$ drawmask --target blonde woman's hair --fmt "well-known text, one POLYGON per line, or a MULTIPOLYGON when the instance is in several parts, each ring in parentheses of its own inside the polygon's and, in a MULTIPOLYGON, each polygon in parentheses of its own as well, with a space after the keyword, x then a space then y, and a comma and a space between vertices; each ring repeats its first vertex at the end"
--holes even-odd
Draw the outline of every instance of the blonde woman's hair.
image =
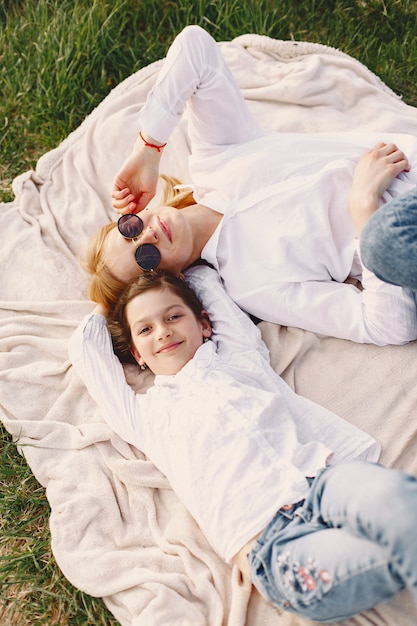
POLYGON ((161 205, 171 206, 178 209, 181 209, 196 203, 193 194, 192 190, 188 187, 180 189, 175 189, 176 186, 181 184, 179 180, 173 177, 162 174, 160 178, 162 191, 161 201, 161 205))
MULTIPOLYGON (((121 294, 125 288, 127 283, 120 281, 114 277, 105 265, 103 257, 103 245, 107 236, 112 229, 117 227, 117 221, 105 225, 91 238, 82 264, 90 275, 89 293, 89 297, 92 301, 102 305, 111 310, 119 300, 121 294)), ((161 205, 171 206, 178 209, 181 209, 196 203, 189 188, 181 189, 173 188, 181 182, 177 179, 166 175, 161 175, 161 184, 162 188, 161 205)))

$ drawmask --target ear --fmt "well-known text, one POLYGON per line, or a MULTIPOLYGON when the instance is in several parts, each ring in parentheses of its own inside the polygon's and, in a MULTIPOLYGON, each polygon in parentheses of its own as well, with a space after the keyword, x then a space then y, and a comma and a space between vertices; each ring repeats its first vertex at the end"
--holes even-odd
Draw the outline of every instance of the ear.
POLYGON ((145 365, 145 362, 138 351, 135 346, 131 346, 130 349, 130 353, 131 353, 133 357, 140 366, 145 365))
POLYGON ((211 324, 207 311, 203 310, 201 314, 202 334, 204 338, 209 338, 212 334, 212 329, 211 324))

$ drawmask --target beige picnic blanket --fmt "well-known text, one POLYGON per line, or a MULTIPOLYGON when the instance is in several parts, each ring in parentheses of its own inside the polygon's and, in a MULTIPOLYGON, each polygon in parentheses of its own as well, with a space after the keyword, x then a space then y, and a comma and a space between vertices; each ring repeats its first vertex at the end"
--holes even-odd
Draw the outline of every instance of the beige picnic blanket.
MULTIPOLYGON (((93 307, 87 300, 87 277, 77 261, 91 235, 102 223, 115 218, 110 205, 110 188, 115 171, 130 150, 138 130, 137 115, 163 61, 158 61, 124 80, 59 147, 40 158, 35 171, 25 172, 14 181, 15 201, 0 206, 1 267, 0 314, 0 419, 17 440, 34 474, 45 489, 51 508, 50 524, 53 553, 64 575, 78 588, 102 599, 123 626, 304 626, 313 623, 269 607, 211 548, 160 472, 141 453, 112 433, 67 360, 67 341, 82 317, 93 307)), ((312 132, 365 130, 417 133, 417 115, 363 65, 339 51, 317 44, 275 40, 249 33, 219 45, 259 123, 280 131, 312 132)), ((382 462, 417 474, 417 344, 398 347, 377 347, 324 337, 263 322, 261 326, 275 368, 293 388, 373 434, 382 443, 382 462)), ((342 624, 346 626, 379 625, 416 626, 417 612, 406 590, 390 602, 342 624)), ((186 118, 175 131, 163 156, 162 169, 187 181, 186 157, 188 150, 186 118)), ((152 381, 131 365, 126 370, 129 381, 140 391, 152 381)))

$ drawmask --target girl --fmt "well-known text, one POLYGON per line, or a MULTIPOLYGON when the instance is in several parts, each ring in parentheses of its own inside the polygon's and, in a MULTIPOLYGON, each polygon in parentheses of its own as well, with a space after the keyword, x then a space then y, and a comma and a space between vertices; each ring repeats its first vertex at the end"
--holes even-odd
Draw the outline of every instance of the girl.
POLYGON ((406 192, 417 184, 417 173, 404 155, 407 151, 413 163, 417 163, 417 145, 414 137, 407 135, 387 135, 371 149, 381 136, 358 132, 305 134, 267 132, 255 122, 214 40, 201 28, 193 26, 184 29, 172 44, 154 87, 140 115, 141 131, 131 154, 116 176, 113 191, 113 206, 123 216, 122 222, 106 227, 92 242, 88 259, 92 278, 90 297, 96 302, 114 303, 124 285, 144 270, 156 267, 178 273, 201 257, 218 270, 229 294, 242 309, 261 319, 355 341, 382 344, 400 344, 417 338, 417 311, 413 295, 408 291, 383 282, 361 265, 359 239, 363 225, 384 199, 406 192), (179 211, 164 204, 143 210, 155 193, 162 150, 187 105, 191 151, 189 166, 193 190, 192 204, 179 211), (344 282, 362 281, 363 290, 344 282))
POLYGON ((227 561, 235 563, 267 600, 282 608, 322 621, 343 619, 390 598, 397 591, 408 585, 417 599, 417 481, 409 475, 368 462, 378 459, 379 446, 370 436, 320 406, 295 394, 270 367, 268 353, 256 325, 227 297, 215 271, 207 267, 194 267, 186 272, 191 291, 182 278, 155 271, 139 277, 122 295, 112 323, 117 348, 130 351, 141 367, 149 367, 155 375, 154 385, 145 393, 136 395, 126 382, 120 360, 115 356, 105 317, 95 311, 82 322, 69 343, 70 358, 107 421, 122 438, 141 449, 168 478, 174 490, 195 519, 216 551, 227 561))

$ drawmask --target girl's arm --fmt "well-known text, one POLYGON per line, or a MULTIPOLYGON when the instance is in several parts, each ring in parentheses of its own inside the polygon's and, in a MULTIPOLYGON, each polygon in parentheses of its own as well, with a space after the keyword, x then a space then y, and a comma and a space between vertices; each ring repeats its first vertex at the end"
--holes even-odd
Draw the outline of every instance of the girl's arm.
POLYGON ((260 331, 248 315, 241 310, 233 301, 227 293, 216 270, 203 265, 193 267, 185 271, 186 280, 201 300, 205 309, 208 313, 213 329, 212 339, 216 342, 219 354, 230 352, 235 353, 248 350, 256 350, 269 362, 269 352, 262 339, 260 331))
POLYGON ((140 448, 139 423, 139 409, 138 398, 126 381, 122 365, 114 353, 110 334, 108 330, 106 318, 100 314, 94 311, 84 318, 70 339, 68 349, 71 362, 90 394, 102 411, 104 419, 119 436, 127 442, 140 448))
MULTIPOLYGON (((182 116, 187 104, 189 112, 188 130, 192 145, 192 151, 200 147, 233 145, 251 140, 262 132, 252 117, 232 74, 222 56, 218 44, 203 28, 194 25, 186 27, 175 39, 168 52, 155 84, 140 115, 140 123, 143 135, 148 142, 157 145, 165 144, 182 116)), ((120 212, 137 212, 143 209, 155 193, 161 153, 155 148, 146 146, 140 136, 135 143, 132 153, 116 175, 112 195, 114 208, 120 212)))

